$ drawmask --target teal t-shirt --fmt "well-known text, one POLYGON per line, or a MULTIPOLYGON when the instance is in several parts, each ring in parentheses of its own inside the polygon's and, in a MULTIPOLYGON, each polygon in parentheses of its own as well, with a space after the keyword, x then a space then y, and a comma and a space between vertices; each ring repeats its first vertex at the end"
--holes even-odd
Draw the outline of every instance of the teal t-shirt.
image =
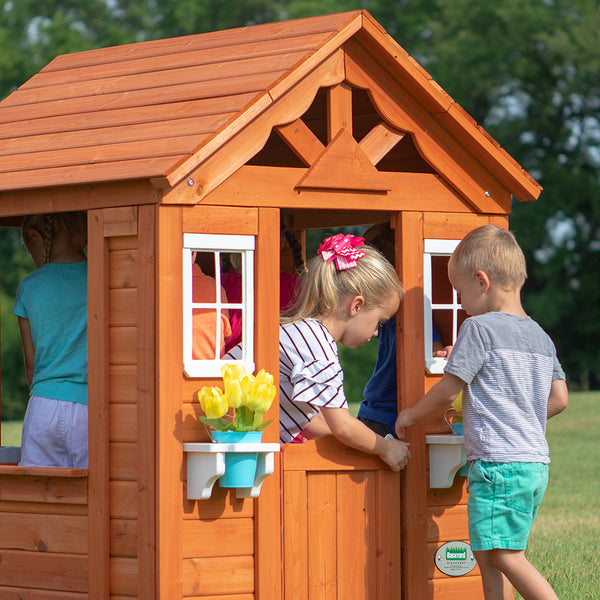
POLYGON ((64 400, 87 404, 87 261, 68 264, 47 263, 23 279, 18 288, 13 311, 16 315, 29 320, 35 352, 34 371, 30 394, 60 400, 64 400))

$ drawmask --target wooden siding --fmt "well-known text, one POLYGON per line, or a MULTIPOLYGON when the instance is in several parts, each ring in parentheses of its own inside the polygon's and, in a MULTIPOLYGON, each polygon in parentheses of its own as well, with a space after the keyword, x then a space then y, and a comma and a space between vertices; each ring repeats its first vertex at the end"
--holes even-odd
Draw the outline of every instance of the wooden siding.
POLYGON ((352 598, 358 600, 384 600, 397 596, 401 587, 400 544, 400 475, 393 472, 376 457, 365 455, 342 445, 331 437, 314 442, 283 446, 283 526, 285 598, 289 600, 352 598), (344 468, 349 463, 353 463, 353 468, 344 468))
POLYGON ((155 559, 154 408, 152 400, 154 380, 154 207, 146 206, 90 211, 89 222, 91 287, 89 297, 90 323, 90 462, 93 466, 90 477, 90 509, 94 516, 90 523, 90 598, 104 598, 108 594, 118 597, 155 597, 155 559))
POLYGON ((37 470, 39 475, 10 474, 12 467, 1 467, 0 478, 0 581, 0 597, 7 600, 30 598, 34 600, 88 600, 88 532, 87 477, 47 476, 48 470, 40 467, 30 469, 31 474, 37 470))

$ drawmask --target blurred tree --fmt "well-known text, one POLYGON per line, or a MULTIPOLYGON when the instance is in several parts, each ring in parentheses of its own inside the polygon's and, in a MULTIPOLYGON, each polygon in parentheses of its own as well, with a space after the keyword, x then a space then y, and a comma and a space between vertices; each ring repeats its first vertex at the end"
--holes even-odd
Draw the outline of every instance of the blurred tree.
POLYGON ((510 224, 527 254, 529 276, 524 295, 525 307, 553 336, 572 383, 600 385, 600 349, 595 342, 600 332, 600 321, 596 318, 600 287, 595 283, 600 249, 600 210, 598 173, 600 166, 600 88, 597 74, 600 70, 600 45, 596 42, 600 27, 600 10, 597 0, 499 0, 495 2, 464 0, 280 0, 273 2, 266 0, 151 0, 146 3, 123 0, 0 0, 0 99, 7 95, 58 54, 126 43, 356 9, 366 7, 383 26, 503 147, 543 184, 544 190, 538 203, 515 203, 510 224))

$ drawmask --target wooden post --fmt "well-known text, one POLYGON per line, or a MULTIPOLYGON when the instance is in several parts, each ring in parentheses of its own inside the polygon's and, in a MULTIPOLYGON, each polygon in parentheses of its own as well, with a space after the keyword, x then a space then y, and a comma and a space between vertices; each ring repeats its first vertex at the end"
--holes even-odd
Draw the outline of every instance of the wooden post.
POLYGON ((89 398, 88 402, 89 418, 89 461, 90 465, 88 482, 89 498, 89 600, 108 600, 110 593, 110 563, 109 462, 109 396, 108 383, 109 379, 108 338, 108 244, 104 234, 104 210, 90 210, 88 214, 88 379, 89 398))
MULTIPOLYGON (((424 316, 423 299, 423 216, 421 212, 404 212, 396 215, 395 221, 396 237, 396 266, 405 290, 405 296, 400 308, 398 323, 398 371, 399 411, 414 404, 424 395, 424 362, 423 323, 424 316)), ((404 600, 424 600, 428 598, 427 531, 427 463, 424 425, 420 424, 407 429, 407 440, 411 445, 412 456, 404 472, 401 489, 402 531, 402 579, 404 600)))
MULTIPOLYGON (((273 374, 278 388, 279 358, 279 284, 280 222, 278 209, 265 208, 259 210, 259 233, 256 246, 255 273, 255 359, 257 369, 264 368, 273 374)), ((260 495, 255 504, 255 552, 256 596, 257 600, 280 600, 282 596, 281 513, 281 484, 280 455, 275 453, 275 472, 265 480, 262 486, 260 495)), ((276 400, 264 419, 274 419, 265 431, 263 441, 268 442, 279 442, 279 406, 276 400)))

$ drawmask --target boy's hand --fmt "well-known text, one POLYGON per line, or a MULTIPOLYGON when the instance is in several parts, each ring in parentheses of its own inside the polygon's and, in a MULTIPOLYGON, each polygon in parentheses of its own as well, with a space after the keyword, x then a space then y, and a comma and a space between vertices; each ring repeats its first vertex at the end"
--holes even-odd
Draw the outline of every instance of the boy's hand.
POLYGON ((393 471, 399 471, 404 469, 411 455, 409 448, 409 444, 405 442, 391 438, 385 438, 386 446, 386 450, 381 456, 382 460, 388 464, 393 471))
POLYGON ((396 434, 399 439, 405 439, 406 435, 405 427, 411 426, 417 423, 410 417, 411 409, 405 409, 399 413, 395 423, 395 430, 396 434))

